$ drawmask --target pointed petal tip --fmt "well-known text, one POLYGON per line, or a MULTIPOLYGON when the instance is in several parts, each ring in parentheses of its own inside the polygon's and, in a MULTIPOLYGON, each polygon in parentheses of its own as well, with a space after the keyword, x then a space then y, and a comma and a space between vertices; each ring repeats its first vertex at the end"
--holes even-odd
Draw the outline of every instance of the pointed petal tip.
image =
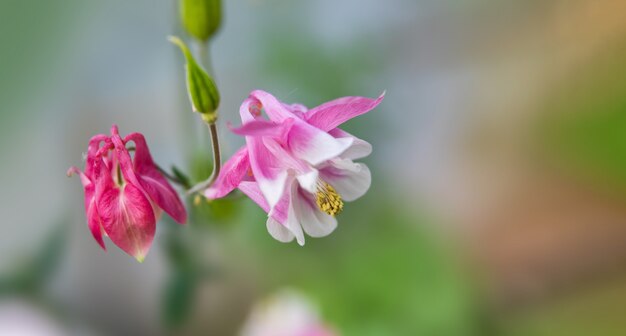
POLYGON ((182 217, 177 219, 175 218, 174 218, 177 223, 181 225, 183 225, 187 224, 187 214, 185 213, 182 217))
POLYGON ((100 241, 96 240, 96 241, 98 245, 104 252, 108 252, 108 251, 103 241, 100 241))
POLYGON ((135 258, 139 263, 143 263, 145 261, 145 257, 147 256, 143 255, 137 255, 133 257, 135 257, 135 258))
POLYGON ((79 168, 75 167, 77 166, 71 166, 66 172, 67 177, 71 177, 75 174, 79 174, 80 172, 79 168))

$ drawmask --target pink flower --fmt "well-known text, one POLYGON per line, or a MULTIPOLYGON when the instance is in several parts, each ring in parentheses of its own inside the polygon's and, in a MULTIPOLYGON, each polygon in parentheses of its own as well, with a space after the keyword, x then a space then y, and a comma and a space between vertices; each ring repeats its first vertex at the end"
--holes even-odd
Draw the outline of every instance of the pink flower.
POLYGON ((247 319, 240 332, 240 336, 337 336, 340 334, 321 319, 317 308, 307 297, 296 291, 288 289, 284 289, 279 292, 254 305, 247 319))
POLYGON ((232 131, 246 138, 246 145, 237 151, 225 165, 213 186, 204 192, 208 199, 221 198, 237 187, 268 213, 267 227, 270 234, 279 241, 288 242, 295 238, 300 245, 304 245, 304 232, 313 237, 321 237, 330 234, 337 226, 336 215, 342 211, 345 201, 352 201, 362 196, 369 188, 371 181, 370 171, 366 165, 352 161, 370 155, 372 149, 370 144, 338 128, 343 122, 372 110, 382 101, 384 94, 376 99, 361 97, 344 97, 323 104, 310 110, 300 104, 288 105, 279 101, 269 93, 257 89, 241 104, 240 113, 243 125, 232 131), (262 108, 269 117, 268 121, 261 115, 262 108))
POLYGON ((68 170, 68 175, 79 174, 84 188, 86 216, 89 228, 93 236, 102 248, 106 250, 102 236, 103 232, 108 235, 112 242, 139 261, 143 261, 151 245, 155 232, 156 222, 163 210, 179 223, 183 224, 186 220, 186 211, 178 195, 158 169, 153 161, 143 135, 139 133, 130 133, 123 140, 119 134, 117 126, 113 125, 111 129, 111 136, 99 135, 92 137, 89 143, 84 173, 74 166, 68 170), (132 141, 135 147, 133 158, 125 145, 132 141))

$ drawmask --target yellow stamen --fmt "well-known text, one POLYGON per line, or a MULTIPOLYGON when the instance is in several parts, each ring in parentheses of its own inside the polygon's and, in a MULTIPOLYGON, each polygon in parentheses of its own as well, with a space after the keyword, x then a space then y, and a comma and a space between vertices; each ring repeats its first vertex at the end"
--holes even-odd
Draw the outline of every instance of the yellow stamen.
POLYGON ((331 185, 323 181, 318 181, 317 185, 316 202, 319 208, 319 209, 332 216, 339 214, 343 208, 343 202, 341 197, 331 185))

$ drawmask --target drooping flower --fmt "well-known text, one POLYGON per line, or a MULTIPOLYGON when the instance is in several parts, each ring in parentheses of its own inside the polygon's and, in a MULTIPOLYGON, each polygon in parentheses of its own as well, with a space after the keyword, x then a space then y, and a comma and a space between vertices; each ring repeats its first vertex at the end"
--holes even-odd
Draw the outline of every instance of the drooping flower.
POLYGON ((304 232, 313 237, 321 237, 330 234, 337 226, 336 215, 343 210, 344 201, 352 201, 362 196, 369 188, 371 181, 370 171, 366 165, 352 161, 370 155, 372 149, 370 144, 338 128, 345 121, 374 109, 383 100, 384 94, 376 99, 361 97, 344 97, 323 104, 310 110, 301 104, 286 105, 267 92, 256 90, 242 103, 240 110, 242 126, 232 131, 245 137, 246 145, 239 149, 225 165, 213 186, 204 192, 208 199, 222 198, 237 187, 268 213, 267 228, 270 234, 279 241, 288 242, 295 238, 300 245, 304 245, 304 232), (262 109, 269 117, 269 121, 261 116, 262 109))
POLYGON ((293 290, 284 289, 254 306, 240 333, 241 336, 336 336, 339 334, 322 321, 316 308, 307 297, 300 293, 293 290))
POLYGON ((78 174, 83 185, 85 196, 85 207, 88 226, 93 236, 100 246, 106 250, 102 236, 103 232, 121 249, 138 260, 143 261, 150 247, 155 234, 156 222, 163 210, 180 224, 185 223, 187 214, 182 202, 175 191, 166 179, 159 171, 151 156, 144 136, 139 133, 132 133, 123 138, 119 134, 117 126, 113 124, 110 137, 102 134, 92 137, 89 142, 84 172, 75 167, 70 167, 67 175, 78 174), (130 142, 134 143, 134 157, 130 152, 126 145, 130 142))

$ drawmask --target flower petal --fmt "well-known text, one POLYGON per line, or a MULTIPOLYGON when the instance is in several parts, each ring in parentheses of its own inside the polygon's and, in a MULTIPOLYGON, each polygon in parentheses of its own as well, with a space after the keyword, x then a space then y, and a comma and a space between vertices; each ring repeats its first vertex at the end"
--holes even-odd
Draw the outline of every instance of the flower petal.
POLYGON ((331 161, 329 165, 320 169, 320 177, 334 188, 344 201, 353 201, 364 195, 371 185, 371 174, 369 169, 365 164, 359 163, 355 163, 347 159, 336 159, 331 161))
POLYGON ((97 243, 105 250, 107 249, 102 238, 101 220, 96 208, 95 195, 95 184, 82 172, 76 167, 70 167, 67 173, 68 177, 74 174, 79 174, 84 191, 84 203, 88 227, 97 243))
POLYGON ((353 138, 353 144, 341 154, 341 158, 356 160, 367 156, 371 154, 372 150, 372 146, 371 144, 348 133, 338 128, 336 128, 328 132, 334 137, 337 138, 353 138))
POLYGON ((257 182, 251 181, 242 181, 238 187, 242 192, 250 198, 258 205, 267 213, 270 211, 269 205, 265 199, 259 187, 257 182))
POLYGON ((305 115, 307 122, 324 131, 330 131, 348 120, 368 112, 375 108, 381 102, 385 94, 384 91, 377 99, 373 99, 365 97, 344 97, 325 103, 310 110, 305 115))
POLYGON ((281 242, 286 243, 293 241, 294 237, 295 237, 293 233, 287 228, 270 216, 267 220, 266 225, 268 231, 273 238, 281 242))
MULTIPOLYGON (((302 247, 305 243, 304 235, 301 224, 301 220, 298 215, 295 209, 295 204, 297 196, 298 188, 298 184, 292 179, 289 183, 288 193, 286 192, 284 197, 290 201, 285 201, 278 204, 281 205, 287 205, 287 215, 286 220, 282 222, 283 226, 287 228, 295 237, 298 244, 302 247)), ((277 206, 268 214, 273 217, 275 212, 278 213, 278 210, 285 210, 281 207, 277 206)), ((273 218, 278 219, 277 216, 273 218)))
POLYGON ((298 176, 296 177, 298 181, 300 186, 307 191, 311 193, 315 193, 317 188, 317 184, 319 173, 317 169, 312 169, 308 172, 303 174, 296 175, 298 176))
POLYGON ((94 164, 95 198, 98 213, 101 219, 102 227, 113 242, 124 251, 133 256, 140 262, 145 258, 154 237, 156 221, 152 206, 142 190, 127 179, 125 186, 121 189, 115 185, 109 170, 101 158, 94 164))
MULTIPOLYGON (((262 137, 250 136, 245 136, 248 152, 250 164, 254 176, 262 192, 269 204, 270 208, 276 204, 282 195, 284 190, 285 181, 287 177, 287 168, 282 163, 283 159, 279 158, 266 147, 262 137)), ((240 116, 244 125, 255 120, 260 114, 260 104, 252 98, 247 98, 240 107, 240 116)))
POLYGON ((132 133, 127 135, 123 143, 113 137, 116 149, 120 146, 124 147, 120 154, 129 159, 120 159, 120 164, 123 171, 128 169, 123 165, 127 164, 130 157, 125 147, 124 142, 131 141, 135 142, 134 170, 141 186, 153 201, 177 222, 182 224, 186 222, 187 214, 184 206, 176 191, 172 187, 167 180, 159 171, 154 163, 143 135, 139 133, 132 133))
POLYGON ((269 93, 261 90, 255 90, 250 93, 250 98, 252 98, 259 101, 267 114, 272 121, 277 122, 281 122, 289 118, 297 118, 297 116, 281 102, 279 100, 269 93))
POLYGON ((131 183, 127 183, 122 190, 115 188, 107 188, 99 191, 97 195, 98 212, 100 213, 104 230, 113 242, 124 251, 141 262, 145 259, 154 237, 156 225, 156 221, 152 207, 142 190, 131 183))
POLYGON ((327 133, 312 126, 301 120, 297 120, 292 126, 288 136, 288 146, 292 153, 297 157, 308 162, 312 165, 316 165, 330 159, 338 156, 351 146, 353 141, 352 138, 335 138, 327 133))
POLYGON ((265 145, 262 138, 247 136, 246 140, 249 151, 250 164, 255 178, 258 183, 260 188, 269 204, 270 208, 274 207, 283 194, 285 187, 285 182, 287 178, 287 168, 281 164, 282 160, 269 151, 265 145))
POLYGON ((293 206, 302 227, 307 234, 312 237, 320 237, 327 236, 335 230, 337 226, 337 222, 336 218, 321 211, 317 206, 313 197, 313 195, 302 190, 298 190, 296 194, 292 199, 293 206))
POLYGON ((292 203, 292 196, 297 188, 297 184, 293 178, 289 178, 288 187, 280 200, 272 210, 265 199, 257 183, 245 181, 239 185, 239 189, 248 196, 267 212, 269 217, 266 225, 270 234, 276 239, 282 242, 290 242, 295 236, 299 245, 304 245, 304 235, 292 203), (288 234, 286 234, 284 229, 291 233, 291 239, 287 240, 288 234), (284 228, 276 228, 276 222, 284 228))
POLYGON ((102 249, 106 251, 106 247, 102 237, 102 221, 100 216, 98 212, 95 200, 95 197, 92 197, 87 207, 86 212, 88 226, 96 242, 100 245, 102 249))
POLYGON ((269 121, 261 119, 253 120, 248 122, 237 128, 232 128, 233 133, 244 136, 264 136, 273 137, 279 139, 285 139, 287 134, 291 128, 295 120, 293 118, 289 118, 280 123, 276 123, 269 121))
MULTIPOLYGON (((95 158, 100 146, 100 143, 109 139, 108 135, 99 134, 92 137, 89 142, 88 147, 87 156, 85 166, 85 176, 91 178, 93 174, 93 167, 95 158)), ((82 175, 81 178, 82 180, 82 175)))
POLYGON ((247 147, 243 146, 236 152, 233 155, 224 165, 221 169, 219 174, 213 185, 204 192, 205 197, 209 199, 217 199, 225 196, 237 187, 250 170, 250 165, 247 147))

